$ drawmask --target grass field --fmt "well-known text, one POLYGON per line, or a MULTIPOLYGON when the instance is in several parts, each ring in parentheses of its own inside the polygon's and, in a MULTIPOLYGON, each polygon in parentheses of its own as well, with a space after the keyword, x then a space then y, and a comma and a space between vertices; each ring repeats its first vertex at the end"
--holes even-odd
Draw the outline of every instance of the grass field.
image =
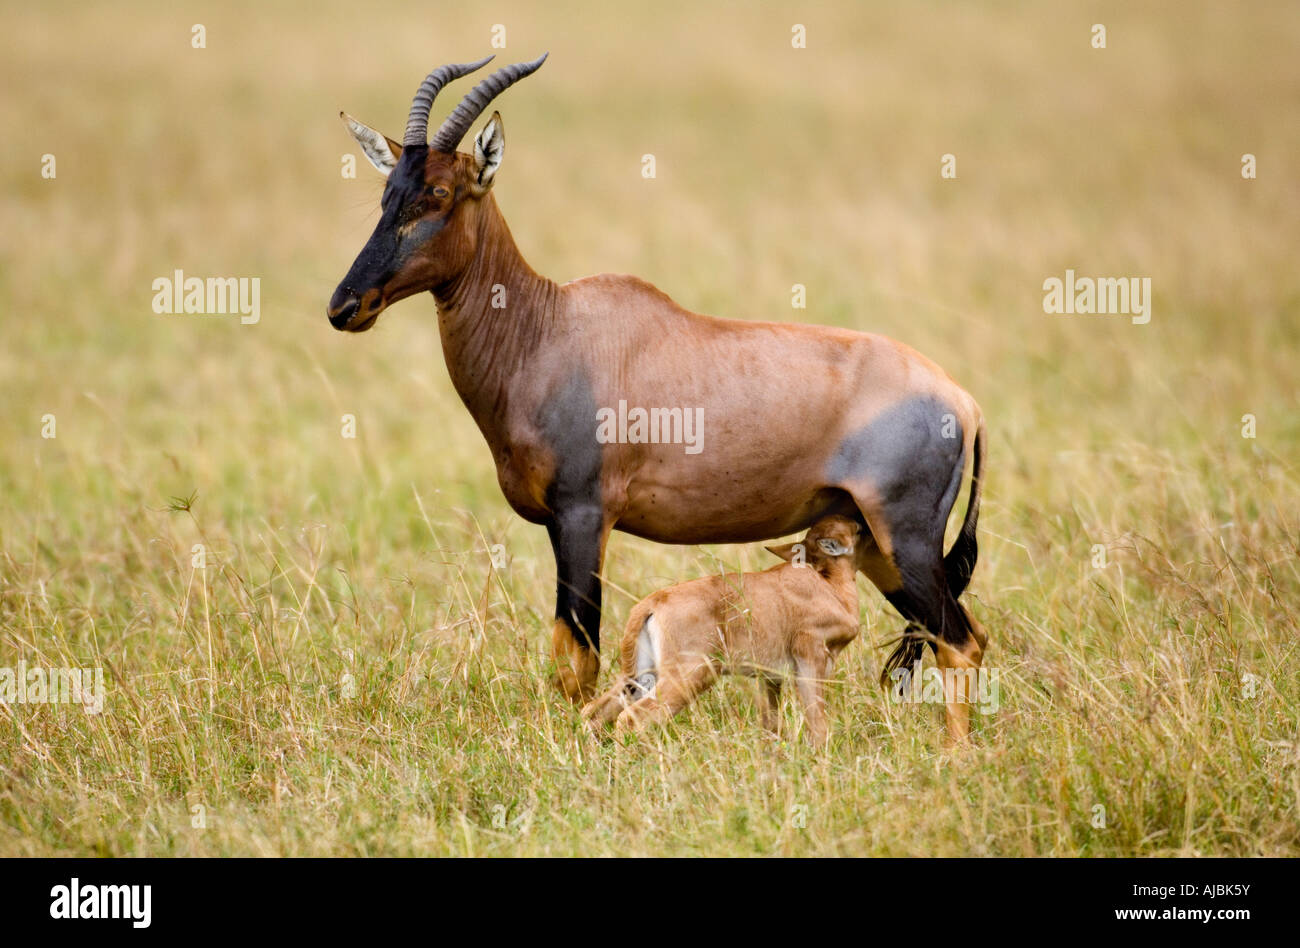
MULTIPOLYGON (((0 666, 104 668, 106 703, 99 715, 68 705, 0 705, 0 854, 1272 855, 1300 853, 1300 570, 1300 174, 1300 8, 1292 3, 945 4, 545 5, 494 3, 467 16, 423 5, 6 4, 0 47, 3 207, 0 268, 0 666), (638 273, 697 312, 850 326, 902 339, 939 362, 983 404, 992 440, 971 606, 989 631, 1001 702, 963 754, 945 752, 937 707, 892 704, 875 680, 901 619, 861 579, 863 636, 843 655, 830 691, 831 746, 817 755, 801 740, 799 710, 787 695, 781 741, 760 734, 750 682, 730 679, 664 731, 627 746, 592 744, 547 682, 554 571, 545 532, 518 519, 502 500, 487 449, 446 375, 430 296, 399 303, 364 337, 331 330, 323 307, 375 223, 382 181, 362 160, 354 180, 341 175, 343 156, 358 151, 335 116, 340 107, 399 138, 412 91, 431 65, 486 55, 494 23, 507 26, 506 62, 552 52, 546 67, 497 101, 509 134, 496 197, 531 265, 559 281, 601 271, 638 273), (1152 320, 1044 314, 1042 282, 1065 272, 1151 278, 1152 320), (261 318, 154 314, 152 280, 174 272, 261 278, 261 318), (807 309, 791 309, 794 283, 807 286, 807 309), (791 48, 794 23, 807 26, 807 49, 791 48), (957 178, 940 177, 942 155, 955 155, 957 178)), ((605 643, 615 640, 633 600, 672 580, 773 562, 759 547, 661 547, 615 534, 607 563, 605 643)), ((434 108, 436 123, 467 86, 455 85, 434 108)))

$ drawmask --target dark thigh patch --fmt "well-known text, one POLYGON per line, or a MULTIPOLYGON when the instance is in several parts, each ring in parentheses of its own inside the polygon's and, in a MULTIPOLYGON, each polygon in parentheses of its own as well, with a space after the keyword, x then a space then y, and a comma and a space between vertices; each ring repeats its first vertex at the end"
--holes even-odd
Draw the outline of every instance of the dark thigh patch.
POLYGON ((903 505, 918 513, 927 508, 934 509, 953 491, 953 472, 963 461, 963 431, 955 411, 934 395, 913 395, 899 402, 844 439, 828 463, 826 473, 829 482, 852 490, 853 486, 869 486, 888 509, 903 505))

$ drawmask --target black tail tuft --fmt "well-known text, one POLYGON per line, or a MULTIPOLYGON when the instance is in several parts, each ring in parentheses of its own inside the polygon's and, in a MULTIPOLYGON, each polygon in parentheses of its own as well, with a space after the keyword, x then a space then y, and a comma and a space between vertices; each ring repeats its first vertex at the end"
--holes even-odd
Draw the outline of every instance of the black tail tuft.
POLYGON ((922 659, 925 643, 931 638, 921 625, 909 623, 903 632, 896 646, 886 660, 880 676, 880 685, 888 689, 893 671, 900 668, 909 668, 922 659))
POLYGON ((971 485, 968 506, 959 536, 942 561, 947 584, 954 598, 959 597, 966 589, 976 564, 978 554, 977 529, 982 483, 982 472, 985 456, 985 427, 981 420, 974 442, 974 454, 971 485))

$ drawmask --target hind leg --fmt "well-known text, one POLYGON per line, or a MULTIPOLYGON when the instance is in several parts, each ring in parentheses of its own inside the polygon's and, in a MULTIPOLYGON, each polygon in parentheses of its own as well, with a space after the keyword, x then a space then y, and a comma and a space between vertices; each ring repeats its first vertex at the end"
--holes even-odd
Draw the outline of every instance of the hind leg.
MULTIPOLYGON (((935 650, 937 664, 944 676, 946 725, 948 738, 951 743, 961 743, 968 737, 970 728, 970 707, 977 699, 978 689, 976 679, 982 663, 983 649, 976 637, 972 634, 963 643, 951 644, 945 640, 932 644, 935 650)), ((956 605, 965 612, 964 607, 956 605)))
POLYGON ((706 660, 691 669, 680 672, 675 670, 661 674, 656 684, 653 696, 645 697, 629 706, 618 715, 615 726, 618 733, 643 730, 652 725, 663 723, 683 709, 716 681, 717 672, 712 663, 706 660))
MULTIPOLYGON (((934 651, 937 664, 944 678, 946 727, 949 741, 953 743, 964 741, 969 733, 970 706, 975 697, 975 678, 980 668, 987 637, 968 611, 952 594, 943 571, 941 540, 896 535, 893 556, 900 579, 900 587, 886 593, 886 598, 908 621, 924 628, 924 641, 928 641, 934 651)), ((918 636, 904 642, 895 653, 905 661, 918 659, 922 639, 918 636)))
POLYGON ((582 708, 581 715, 593 732, 598 732, 614 722, 622 711, 636 700, 635 695, 640 693, 633 679, 620 675, 608 690, 587 704, 582 708))
MULTIPOLYGON (((843 440, 828 468, 837 486, 849 492, 868 525, 872 537, 860 547, 856 563, 910 624, 903 640, 886 662, 881 682, 887 685, 892 671, 919 661, 926 641, 933 646, 941 671, 978 669, 987 639, 952 592, 963 588, 975 556, 973 536, 952 569, 952 585, 944 563, 943 540, 948 519, 963 479, 967 446, 980 427, 971 399, 958 391, 905 395, 843 440)), ((958 700, 969 691, 954 688, 946 703, 949 738, 961 741, 969 731, 969 706, 958 700)))
POLYGON ((953 600, 969 629, 969 637, 961 643, 949 644, 946 640, 935 644, 936 661, 945 677, 946 724, 950 741, 957 742, 964 740, 969 734, 970 708, 977 700, 978 691, 976 678, 980 673, 984 649, 987 644, 987 636, 982 627, 974 618, 964 604, 953 600))
POLYGON ((979 670, 988 639, 982 627, 952 593, 943 566, 943 531, 947 519, 937 511, 950 509, 949 494, 929 504, 920 504, 912 497, 903 497, 909 503, 881 504, 874 493, 864 490, 855 496, 871 531, 871 538, 862 544, 857 554, 857 567, 874 583, 908 623, 901 640, 887 660, 881 674, 881 684, 888 688, 896 668, 910 669, 921 660, 925 644, 930 643, 945 682, 945 716, 949 742, 962 742, 969 734, 970 703, 974 697, 972 678, 979 670))

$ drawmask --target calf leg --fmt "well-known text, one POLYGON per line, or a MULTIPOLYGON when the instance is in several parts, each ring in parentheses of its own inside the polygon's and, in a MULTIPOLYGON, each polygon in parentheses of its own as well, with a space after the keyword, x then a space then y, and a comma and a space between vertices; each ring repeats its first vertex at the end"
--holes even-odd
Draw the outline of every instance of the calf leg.
POLYGON ((759 697, 759 715, 760 725, 765 729, 775 734, 778 730, 779 720, 778 714, 779 708, 779 699, 782 683, 779 678, 760 678, 758 683, 759 697))
POLYGON ((639 690, 633 681, 625 676, 619 676, 614 683, 607 691, 584 706, 581 714, 593 731, 599 731, 613 723, 625 708, 635 700, 634 695, 639 694, 639 690))
POLYGON ((717 680, 717 672, 712 663, 707 660, 684 672, 676 670, 661 674, 657 682, 654 694, 641 699, 627 707, 617 718, 616 731, 620 733, 643 730, 651 725, 663 723, 687 706, 692 701, 711 686, 717 680))
POLYGON ((822 643, 810 643, 796 647, 795 666, 795 678, 796 690, 803 708, 810 741, 814 747, 822 747, 828 739, 828 728, 825 710, 824 685, 829 672, 829 657, 822 643))

